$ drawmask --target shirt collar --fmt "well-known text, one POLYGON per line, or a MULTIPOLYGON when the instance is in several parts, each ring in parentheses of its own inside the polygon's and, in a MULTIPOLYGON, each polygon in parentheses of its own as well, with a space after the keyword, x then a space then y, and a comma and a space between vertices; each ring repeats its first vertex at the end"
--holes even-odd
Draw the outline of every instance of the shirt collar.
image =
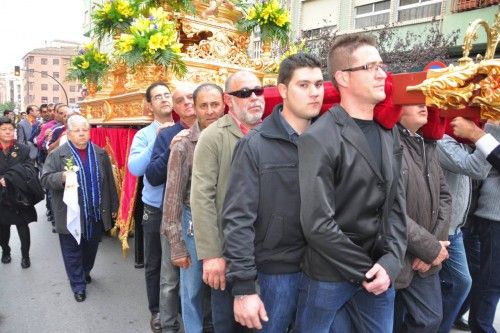
POLYGON ((283 118, 282 111, 280 111, 280 120, 285 129, 289 137, 290 141, 296 143, 299 135, 298 134, 292 127, 284 117, 283 118))
MULTIPOLYGON (((252 128, 247 127, 244 123, 239 120, 234 112, 230 109, 228 112, 236 123, 245 137, 251 129, 252 128)), ((263 120, 259 120, 258 124, 260 124, 262 121, 263 120)))

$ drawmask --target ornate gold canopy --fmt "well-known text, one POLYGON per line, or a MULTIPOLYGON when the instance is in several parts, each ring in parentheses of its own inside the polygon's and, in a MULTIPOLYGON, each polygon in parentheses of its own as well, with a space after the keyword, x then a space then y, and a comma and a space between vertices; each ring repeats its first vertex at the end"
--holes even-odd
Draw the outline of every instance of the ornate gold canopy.
POLYGON ((181 78, 177 77, 163 67, 155 65, 145 65, 132 70, 122 64, 115 65, 104 80, 102 90, 93 95, 91 91, 93 87, 88 87, 92 94, 79 104, 81 111, 88 119, 91 124, 144 124, 152 122, 152 115, 144 101, 145 89, 153 82, 160 80, 165 81, 173 91, 180 82, 202 83, 211 82, 223 86, 228 76, 240 70, 246 70, 254 72, 261 81, 262 85, 271 85, 276 83, 276 74, 269 73, 276 65, 275 61, 268 56, 258 59, 251 59, 247 54, 247 49, 249 42, 249 36, 238 31, 234 23, 242 17, 242 13, 232 7, 218 6, 217 10, 213 11, 203 1, 194 1, 197 15, 171 12, 172 17, 177 23, 180 41, 183 45, 183 58, 188 70, 185 76, 181 78), (215 14, 207 16, 208 12, 215 14))

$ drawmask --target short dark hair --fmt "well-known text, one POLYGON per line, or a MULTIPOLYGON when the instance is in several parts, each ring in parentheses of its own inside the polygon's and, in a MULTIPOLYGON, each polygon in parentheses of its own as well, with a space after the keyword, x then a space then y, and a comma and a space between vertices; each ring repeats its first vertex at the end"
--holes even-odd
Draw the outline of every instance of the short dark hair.
POLYGON ((48 105, 44 103, 45 104, 41 104, 39 108, 40 109, 48 108, 48 105))
POLYGON ((199 93, 204 90, 208 90, 212 89, 218 91, 222 97, 223 95, 223 91, 221 87, 213 83, 203 83, 196 88, 193 93, 193 103, 196 104, 196 100, 198 96, 199 93))
POLYGON ((37 106, 35 105, 28 105, 26 109, 26 113, 29 114, 33 111, 36 106, 37 109, 37 106))
POLYGON ((152 83, 146 90, 146 101, 150 103, 152 101, 152 97, 151 94, 153 89, 159 86, 163 86, 167 88, 169 91, 170 93, 170 89, 166 83, 161 81, 159 81, 152 83))
POLYGON ((15 129, 15 127, 14 123, 12 119, 6 116, 2 116, 1 118, 0 116, 0 126, 5 124, 9 124, 13 126, 15 129))
POLYGON ((48 106, 46 107, 50 108, 54 108, 55 104, 54 103, 50 103, 46 105, 48 106))
POLYGON ((352 53, 362 46, 366 45, 376 47, 377 45, 377 41, 373 36, 365 34, 351 34, 338 37, 331 44, 328 56, 328 70, 331 76, 333 85, 337 86, 335 79, 335 73, 340 70, 348 68, 353 65, 351 64, 352 57, 352 53))
POLYGON ((3 112, 3 116, 7 116, 14 111, 12 110, 4 110, 3 112))
POLYGON ((283 60, 280 64, 278 77, 277 82, 285 85, 288 85, 293 75, 295 70, 301 68, 321 68, 321 64, 319 60, 315 56, 301 52, 294 54, 289 56, 283 60))

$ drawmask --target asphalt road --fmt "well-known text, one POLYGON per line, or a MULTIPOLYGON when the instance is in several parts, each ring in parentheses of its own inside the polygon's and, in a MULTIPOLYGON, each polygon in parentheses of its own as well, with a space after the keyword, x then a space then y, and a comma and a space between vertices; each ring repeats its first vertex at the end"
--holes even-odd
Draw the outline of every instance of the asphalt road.
POLYGON ((100 245, 92 274, 92 283, 87 286, 87 300, 81 303, 75 301, 65 272, 57 234, 51 233, 51 225, 46 221, 44 202, 37 206, 39 222, 30 224, 31 234, 31 245, 30 256, 32 266, 28 269, 21 269, 20 264, 20 245, 15 227, 11 231, 12 262, 8 264, 0 264, 0 333, 64 333, 68 332, 83 333, 109 333, 116 332, 125 333, 150 332, 149 325, 150 316, 147 303, 143 269, 135 269, 133 261, 133 239, 129 239, 131 248, 127 259, 122 256, 119 242, 114 238, 104 237, 100 245))

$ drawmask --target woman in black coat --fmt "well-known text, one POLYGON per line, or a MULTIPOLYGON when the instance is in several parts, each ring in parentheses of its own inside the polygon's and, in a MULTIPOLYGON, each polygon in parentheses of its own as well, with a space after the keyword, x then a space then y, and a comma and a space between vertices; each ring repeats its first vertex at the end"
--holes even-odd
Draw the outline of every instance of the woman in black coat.
POLYGON ((29 249, 30 247, 30 232, 28 224, 37 220, 37 216, 33 201, 30 193, 22 190, 23 185, 25 189, 29 187, 29 182, 39 182, 36 178, 36 170, 29 158, 29 147, 22 144, 18 144, 14 139, 14 124, 10 118, 6 117, 0 117, 0 218, 0 245, 2 249, 1 263, 6 264, 11 262, 9 242, 11 225, 16 225, 21 244, 22 259, 21 264, 22 268, 26 268, 30 267, 29 249))

